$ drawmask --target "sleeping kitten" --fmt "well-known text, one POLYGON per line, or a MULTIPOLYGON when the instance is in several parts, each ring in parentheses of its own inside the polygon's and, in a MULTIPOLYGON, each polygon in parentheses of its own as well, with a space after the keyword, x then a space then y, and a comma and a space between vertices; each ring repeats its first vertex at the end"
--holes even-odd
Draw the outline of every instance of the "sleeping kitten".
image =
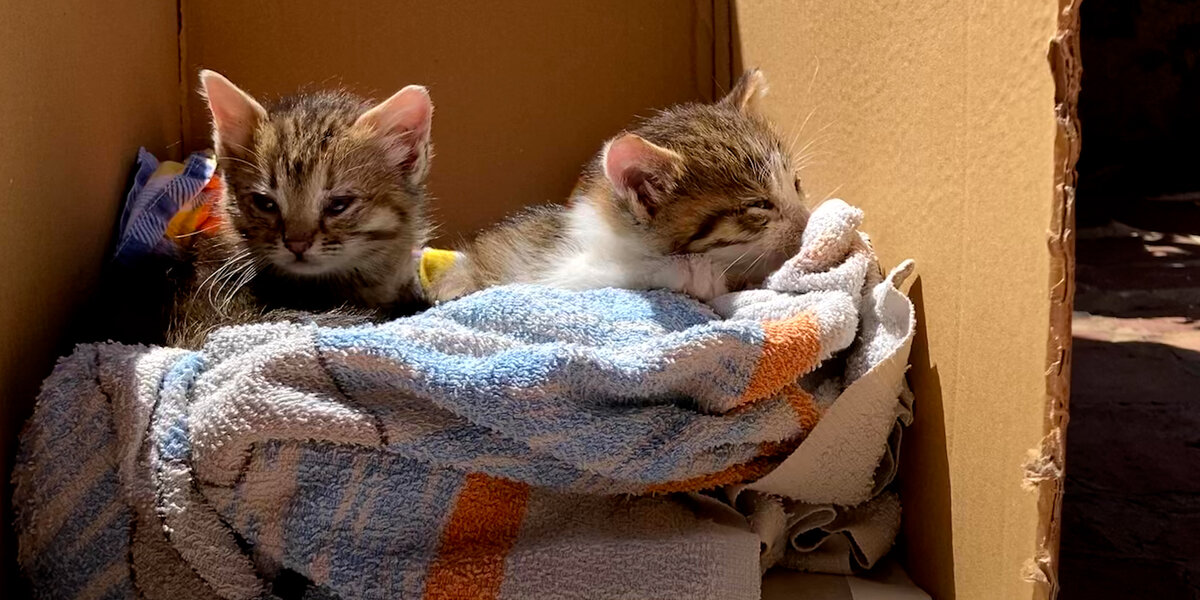
POLYGON ((221 226, 214 237, 196 242, 194 272, 178 294, 167 343, 195 348, 216 326, 297 317, 333 324, 361 321, 372 314, 385 315, 421 302, 414 255, 429 237, 426 186, 432 155, 430 132, 433 107, 425 87, 409 86, 377 105, 342 91, 324 91, 285 98, 265 107, 215 71, 203 71, 200 76, 212 117, 218 168, 227 188, 216 209, 221 226), (342 310, 310 315, 299 311, 328 311, 345 306, 342 310))
POLYGON ((763 74, 756 70, 747 72, 725 98, 713 104, 685 104, 668 109, 610 140, 585 171, 568 205, 531 208, 479 236, 462 250, 462 257, 434 285, 434 300, 445 301, 489 286, 517 282, 536 283, 571 289, 617 287, 637 289, 664 288, 685 292, 704 300, 758 283, 797 251, 808 215, 799 179, 783 142, 756 107, 767 86, 763 74))

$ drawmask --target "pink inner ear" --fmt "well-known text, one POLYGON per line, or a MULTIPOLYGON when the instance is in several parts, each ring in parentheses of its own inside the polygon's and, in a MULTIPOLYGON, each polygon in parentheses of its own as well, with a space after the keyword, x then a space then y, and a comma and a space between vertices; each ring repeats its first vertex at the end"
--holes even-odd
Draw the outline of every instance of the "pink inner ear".
POLYGON ((652 145, 636 135, 625 134, 610 143, 605 156, 605 175, 615 185, 624 191, 633 192, 641 196, 646 192, 645 187, 656 171, 663 167, 663 159, 652 145))
POLYGON ((200 74, 218 137, 218 141, 223 145, 249 145, 251 135, 259 119, 265 116, 263 108, 251 97, 222 76, 214 72, 205 71, 200 74))
POLYGON ((414 141, 424 139, 429 133, 433 108, 428 92, 423 86, 408 86, 362 115, 355 124, 367 124, 379 131, 409 137, 414 141))
POLYGON ((656 145, 634 134, 625 133, 610 142, 605 150, 603 161, 605 175, 621 193, 634 195, 640 204, 646 211, 653 213, 655 203, 661 200, 663 194, 673 183, 681 157, 673 151, 656 145))
POLYGON ((636 188, 636 184, 645 179, 643 174, 638 174, 639 154, 635 138, 628 136, 623 136, 609 145, 605 158, 605 173, 608 179, 620 188, 628 190, 636 188))

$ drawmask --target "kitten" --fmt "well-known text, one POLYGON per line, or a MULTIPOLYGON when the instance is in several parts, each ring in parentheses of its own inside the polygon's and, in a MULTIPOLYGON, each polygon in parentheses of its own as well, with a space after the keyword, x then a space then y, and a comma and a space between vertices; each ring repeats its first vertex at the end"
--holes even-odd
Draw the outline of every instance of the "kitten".
POLYGON ((668 288, 708 300, 728 291, 756 285, 797 251, 808 216, 800 181, 781 139, 757 108, 767 85, 761 71, 748 71, 726 97, 714 104, 684 104, 663 111, 632 130, 613 138, 585 170, 567 206, 552 205, 529 209, 484 233, 461 249, 462 257, 434 284, 433 299, 443 302, 492 285, 521 282, 575 289, 618 287, 635 289, 668 288))
POLYGON ((429 238, 426 183, 432 157, 430 135, 433 106, 426 88, 410 85, 377 105, 343 91, 322 91, 288 97, 265 107, 218 73, 204 70, 200 76, 213 121, 213 141, 225 191, 216 209, 221 224, 215 236, 196 242, 193 273, 178 295, 168 338, 170 344, 195 348, 213 327, 300 316, 333 325, 361 321, 365 316, 388 314, 421 302, 414 255, 429 238), (345 306, 344 310, 306 316, 303 311, 327 311, 345 306))

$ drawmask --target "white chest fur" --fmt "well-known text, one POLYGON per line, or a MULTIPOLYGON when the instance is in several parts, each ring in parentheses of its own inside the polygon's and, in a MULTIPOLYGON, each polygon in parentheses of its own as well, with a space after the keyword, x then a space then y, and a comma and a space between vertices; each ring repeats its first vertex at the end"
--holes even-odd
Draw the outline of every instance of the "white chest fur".
POLYGON ((568 289, 592 289, 610 287, 633 289, 651 289, 662 288, 685 292, 704 300, 710 299, 727 292, 723 275, 708 259, 698 255, 678 256, 664 256, 652 250, 637 231, 624 231, 613 227, 587 202, 578 202, 569 209, 565 236, 568 241, 550 261, 550 266, 535 282, 568 289))

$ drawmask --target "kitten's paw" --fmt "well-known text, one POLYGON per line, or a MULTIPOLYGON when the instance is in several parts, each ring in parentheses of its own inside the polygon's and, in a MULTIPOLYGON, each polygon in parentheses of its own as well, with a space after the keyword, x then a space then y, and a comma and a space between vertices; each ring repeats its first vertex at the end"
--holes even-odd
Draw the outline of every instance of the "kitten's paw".
POLYGON ((687 257, 685 261, 687 276, 683 291, 704 301, 708 301, 718 296, 724 295, 728 291, 724 275, 709 259, 700 257, 687 257))

